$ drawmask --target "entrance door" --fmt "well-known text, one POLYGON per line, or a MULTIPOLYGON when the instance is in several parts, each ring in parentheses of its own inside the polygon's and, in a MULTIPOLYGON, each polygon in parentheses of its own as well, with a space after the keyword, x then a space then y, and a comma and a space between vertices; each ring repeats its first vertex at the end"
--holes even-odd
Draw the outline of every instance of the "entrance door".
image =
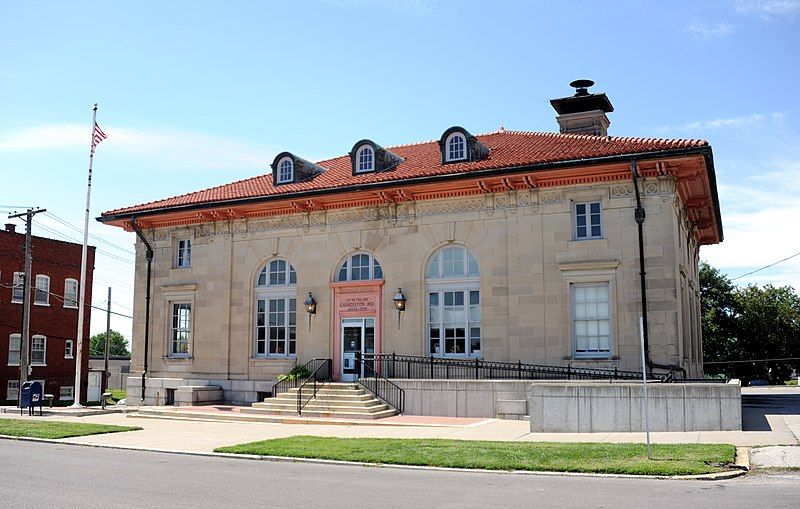
POLYGON ((361 363, 356 362, 356 354, 370 354, 374 353, 374 336, 375 318, 343 318, 341 324, 342 358, 340 380, 345 381, 352 381, 364 375, 361 363))
MULTIPOLYGON (((100 400, 101 381, 102 372, 92 371, 88 373, 88 388, 87 401, 91 402, 100 400)), ((77 397, 77 390, 76 392, 76 399, 77 397)))

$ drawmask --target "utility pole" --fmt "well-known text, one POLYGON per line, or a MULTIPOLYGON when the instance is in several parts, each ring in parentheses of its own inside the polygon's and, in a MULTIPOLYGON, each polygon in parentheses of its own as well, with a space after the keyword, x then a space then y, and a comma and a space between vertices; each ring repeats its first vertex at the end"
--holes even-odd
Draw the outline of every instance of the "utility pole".
POLYGON ((20 343, 19 386, 18 403, 21 403, 21 395, 22 386, 28 379, 29 371, 30 327, 29 329, 31 306, 31 290, 32 255, 31 251, 32 235, 31 231, 33 216, 38 213, 45 212, 47 209, 35 209, 29 208, 26 212, 10 214, 8 219, 19 218, 24 218, 26 222, 24 271, 23 276, 23 311, 20 343))
POLYGON ((105 393, 107 388, 108 372, 109 354, 110 332, 111 301, 111 287, 108 287, 107 314, 107 326, 105 335, 104 354, 104 370, 101 385, 101 394, 105 393))

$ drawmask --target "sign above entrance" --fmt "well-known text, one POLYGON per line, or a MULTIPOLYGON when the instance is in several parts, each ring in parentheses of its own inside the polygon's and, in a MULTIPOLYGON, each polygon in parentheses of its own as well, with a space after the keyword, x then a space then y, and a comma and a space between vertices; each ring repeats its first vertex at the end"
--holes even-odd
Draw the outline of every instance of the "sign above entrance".
POLYGON ((377 302, 376 295, 354 295, 342 294, 338 303, 338 307, 340 311, 352 311, 373 313, 377 311, 377 302))

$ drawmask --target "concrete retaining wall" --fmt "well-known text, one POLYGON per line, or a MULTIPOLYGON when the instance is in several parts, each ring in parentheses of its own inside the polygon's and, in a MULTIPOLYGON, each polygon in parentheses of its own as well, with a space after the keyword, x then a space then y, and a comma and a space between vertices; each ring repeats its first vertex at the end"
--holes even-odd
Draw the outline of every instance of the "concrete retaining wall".
POLYGON ((431 380, 409 379, 393 379, 391 380, 405 391, 405 413, 411 415, 465 417, 480 417, 523 420, 528 413, 526 394, 530 381, 463 380, 431 380))
MULTIPOLYGON (((529 384, 528 403, 532 432, 638 432, 643 430, 643 389, 641 384, 631 383, 585 382, 536 382, 529 384)), ((741 430, 741 390, 738 384, 648 384, 650 431, 698 431, 741 430)))
MULTIPOLYGON (((221 395, 217 400, 235 404, 250 404, 261 400, 258 397, 259 393, 270 393, 275 382, 269 381, 254 381, 172 378, 148 378, 146 382, 145 399, 144 404, 150 406, 164 405, 166 397, 166 389, 176 389, 176 404, 178 399, 179 388, 211 386, 221 390, 221 395)), ((141 396, 141 377, 130 376, 127 381, 127 395, 129 404, 138 404, 141 396)), ((199 402, 211 402, 201 398, 200 400, 194 399, 195 405, 199 402)), ((188 400, 181 400, 180 403, 186 404, 188 400)))

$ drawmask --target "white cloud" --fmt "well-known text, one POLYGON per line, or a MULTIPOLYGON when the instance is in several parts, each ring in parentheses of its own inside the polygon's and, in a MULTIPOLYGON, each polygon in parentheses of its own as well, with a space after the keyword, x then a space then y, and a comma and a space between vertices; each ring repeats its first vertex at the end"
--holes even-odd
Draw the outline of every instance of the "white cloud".
POLYGON ((719 22, 714 24, 696 23, 692 23, 686 29, 693 38, 701 40, 708 40, 723 37, 734 33, 734 26, 728 23, 719 22))
POLYGON ((771 123, 778 127, 782 125, 785 119, 785 113, 772 113, 768 114, 756 113, 751 114, 727 118, 718 118, 689 122, 681 125, 667 126, 661 126, 654 129, 661 134, 673 132, 686 132, 716 130, 725 129, 751 129, 757 127, 763 127, 771 123))
POLYGON ((763 19, 774 20, 800 11, 800 0, 736 0, 734 3, 734 8, 737 13, 744 15, 755 15, 763 19))
MULTIPOLYGON (((108 136, 97 149, 99 154, 103 150, 112 155, 121 155, 128 159, 135 158, 154 160, 173 169, 201 170, 208 169, 255 169, 264 172, 276 151, 252 146, 238 141, 196 132, 165 128, 139 129, 103 124, 104 131, 108 136)), ((90 133, 86 126, 73 124, 51 124, 22 129, 8 133, 0 134, 0 153, 5 152, 65 149, 89 147, 90 133)))

